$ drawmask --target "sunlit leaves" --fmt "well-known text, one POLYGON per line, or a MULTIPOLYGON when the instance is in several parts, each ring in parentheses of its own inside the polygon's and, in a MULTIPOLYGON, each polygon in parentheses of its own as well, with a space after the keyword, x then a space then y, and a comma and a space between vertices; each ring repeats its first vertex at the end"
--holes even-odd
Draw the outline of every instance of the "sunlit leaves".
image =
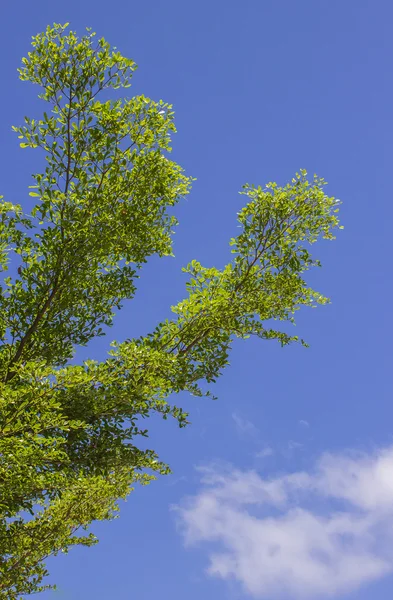
POLYGON ((0 598, 15 599, 42 589, 46 557, 79 544, 90 545, 96 541, 92 535, 80 535, 93 521, 114 518, 117 499, 126 497, 134 483, 148 484, 155 475, 170 472, 154 451, 137 442, 148 435, 145 419, 155 413, 164 419, 173 418, 181 428, 188 424, 188 414, 171 400, 174 394, 186 391, 195 396, 211 396, 210 386, 227 366, 232 340, 253 335, 285 345, 299 340, 290 329, 299 308, 329 302, 306 284, 307 270, 320 264, 310 249, 319 238, 332 239, 338 225, 336 200, 324 194, 324 180, 300 172, 285 188, 271 182, 264 188, 247 185, 241 191, 248 201, 238 215, 240 234, 230 241, 229 263, 222 269, 207 268, 194 260, 184 270, 188 277, 185 298, 172 308, 173 318, 160 323, 149 335, 113 344, 106 362, 87 361, 81 365, 71 364, 75 347, 103 334, 122 302, 133 297, 141 267, 151 255, 171 255, 171 238, 176 221, 171 209, 189 192, 191 181, 169 157, 174 126, 172 105, 140 96, 120 100, 115 94, 108 100, 108 91, 130 86, 136 65, 90 31, 80 39, 65 25, 56 24, 32 39, 33 48, 20 69, 21 79, 39 84, 45 107, 42 118, 25 117, 23 126, 15 128, 23 148, 36 148, 45 155, 46 167, 35 175, 24 210, 0 199, 0 268, 4 271, 12 264, 11 276, 3 278, 0 309, 0 598))
MULTIPOLYGON (((96 43, 92 32, 79 39, 60 24, 33 38, 33 48, 20 71, 21 78, 38 84, 45 90, 41 96, 49 105, 42 119, 25 118, 25 125, 13 128, 22 140, 22 147, 39 148, 44 151, 47 164, 45 171, 34 175, 36 183, 29 195, 39 202, 28 209, 37 227, 32 237, 26 237, 13 247, 23 264, 22 277, 8 286, 3 309, 9 314, 9 330, 15 349, 30 328, 29 344, 24 344, 23 352, 30 358, 41 357, 44 346, 47 360, 58 365, 71 358, 74 344, 85 344, 113 320, 114 308, 119 308, 123 300, 134 296, 137 272, 150 254, 171 255, 171 235, 177 220, 167 211, 189 192, 190 182, 179 166, 168 158, 171 136, 175 130, 172 106, 141 96, 123 100, 101 100, 102 93, 111 88, 128 87, 136 66, 101 39, 96 43), (42 311, 44 316, 35 323, 36 314, 42 311)), ((21 358, 16 349, 15 360, 21 358)))

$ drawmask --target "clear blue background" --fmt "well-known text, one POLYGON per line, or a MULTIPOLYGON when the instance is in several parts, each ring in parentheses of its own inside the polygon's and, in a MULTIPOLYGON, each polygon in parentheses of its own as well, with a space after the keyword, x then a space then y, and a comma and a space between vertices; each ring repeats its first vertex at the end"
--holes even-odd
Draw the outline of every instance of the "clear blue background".
MULTIPOLYGON (((240 467, 259 466, 255 454, 269 444, 276 452, 264 465, 266 474, 307 467, 321 451, 354 447, 366 449, 392 441, 392 275, 392 196, 393 4, 388 0, 225 0, 75 1, 26 0, 2 5, 0 125, 1 147, 1 191, 9 201, 28 203, 29 175, 43 164, 39 154, 21 150, 10 125, 22 123, 24 115, 39 116, 38 89, 18 81, 16 69, 28 50, 30 37, 52 22, 69 22, 81 34, 88 25, 140 65, 131 91, 174 103, 178 130, 172 155, 197 179, 192 194, 176 211, 181 223, 175 238, 176 259, 152 260, 145 269, 136 298, 120 315, 109 337, 121 339, 149 331, 184 294, 184 278, 179 269, 194 257, 206 265, 222 266, 229 257, 227 242, 236 231, 236 214, 243 202, 237 193, 244 182, 263 184, 272 179, 283 185, 302 167, 327 179, 329 193, 343 199, 342 219, 346 227, 335 242, 319 246, 324 268, 311 276, 310 283, 334 300, 331 306, 301 313, 297 331, 312 344, 309 350, 294 346, 284 349, 266 342, 252 341, 235 344, 230 366, 216 386, 219 402, 186 398, 193 426, 179 431, 173 423, 152 420, 150 443, 173 468, 174 474, 132 494, 117 521, 95 527, 102 541, 95 549, 74 551, 49 563, 61 591, 42 596, 75 600, 116 598, 150 600, 157 598, 223 600, 232 594, 224 583, 205 577, 206 556, 201 552, 184 550, 169 506, 197 488, 194 465, 216 458, 230 460, 240 467), (256 433, 241 437, 231 416, 233 412, 254 424, 256 433), (301 418, 311 423, 309 428, 298 425, 301 418)), ((393 578, 388 578, 344 598, 384 600, 393 594, 393 578)), ((101 339, 82 354, 103 359, 109 339, 101 339)))

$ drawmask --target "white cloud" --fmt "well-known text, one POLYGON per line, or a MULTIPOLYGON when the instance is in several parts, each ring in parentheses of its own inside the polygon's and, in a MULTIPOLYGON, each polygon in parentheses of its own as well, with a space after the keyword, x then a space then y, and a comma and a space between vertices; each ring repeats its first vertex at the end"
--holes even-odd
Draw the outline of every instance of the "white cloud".
POLYGON ((288 443, 288 450, 290 451, 299 449, 303 447, 303 444, 292 440, 291 439, 288 443))
POLYGON ((267 446, 266 447, 256 453, 256 458, 265 458, 273 455, 274 453, 273 449, 271 447, 267 446))
POLYGON ((309 427, 310 425, 308 421, 302 419, 298 421, 299 425, 300 425, 304 427, 309 427))
POLYGON ((258 431, 254 424, 248 420, 239 416, 236 412, 232 413, 232 418, 235 424, 236 429, 239 435, 244 436, 249 436, 254 437, 257 435, 258 431))
POLYGON ((258 599, 338 597, 342 593, 354 590, 393 571, 393 446, 370 455, 360 454, 324 454, 311 472, 297 472, 268 479, 253 471, 242 471, 229 466, 215 465, 202 469, 202 487, 197 495, 184 499, 176 508, 179 525, 187 545, 206 544, 210 563, 208 571, 211 575, 238 581, 249 595, 258 599))

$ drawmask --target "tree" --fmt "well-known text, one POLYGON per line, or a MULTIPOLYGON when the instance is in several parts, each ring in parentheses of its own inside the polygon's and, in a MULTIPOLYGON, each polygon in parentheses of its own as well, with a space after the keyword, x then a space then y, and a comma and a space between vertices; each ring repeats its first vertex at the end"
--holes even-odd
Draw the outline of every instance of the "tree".
POLYGON ((132 298, 141 267, 151 255, 171 255, 171 234, 176 222, 170 211, 190 190, 191 180, 169 157, 171 133, 175 131, 172 106, 140 96, 125 99, 110 99, 106 91, 129 87, 136 65, 90 31, 79 39, 66 25, 55 24, 33 38, 32 49, 19 71, 21 79, 40 85, 40 98, 50 107, 39 121, 26 117, 23 127, 14 127, 24 148, 43 149, 47 167, 35 176, 30 196, 38 203, 28 212, 6 201, 1 201, 1 263, 3 272, 11 265, 13 276, 4 277, 0 299, 0 388, 0 597, 12 599, 44 589, 45 559, 76 544, 92 545, 97 539, 86 531, 93 521, 114 518, 119 498, 125 498, 135 483, 148 484, 156 475, 170 472, 154 451, 138 448, 138 436, 147 436, 140 420, 155 412, 176 419, 181 427, 187 425, 187 414, 168 399, 182 390, 197 396, 208 395, 205 385, 214 382, 227 364, 232 340, 253 335, 285 345, 300 339, 272 326, 273 320, 293 323, 295 312, 301 307, 327 303, 328 299, 306 286, 304 272, 321 263, 310 254, 310 245, 322 237, 333 240, 339 202, 324 193, 325 181, 315 176, 310 182, 304 170, 283 188, 271 182, 265 188, 246 185, 241 192, 248 202, 238 215, 240 234, 230 241, 233 260, 222 270, 205 267, 195 260, 183 270, 189 275, 186 298, 173 308, 173 319, 164 321, 148 336, 112 344, 107 360, 70 364, 74 349, 103 334, 123 300, 132 298))

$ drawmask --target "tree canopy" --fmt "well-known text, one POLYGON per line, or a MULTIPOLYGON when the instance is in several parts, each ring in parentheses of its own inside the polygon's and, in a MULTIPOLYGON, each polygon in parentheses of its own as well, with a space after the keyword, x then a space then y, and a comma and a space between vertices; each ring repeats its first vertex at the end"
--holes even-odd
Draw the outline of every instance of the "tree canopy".
POLYGON ((0 297, 0 597, 12 599, 44 589, 45 559, 76 544, 92 545, 97 539, 87 531, 93 521, 114 518, 118 499, 125 498, 136 483, 145 484, 170 470, 153 451, 138 447, 138 437, 148 435, 141 421, 153 413, 176 419, 183 428, 189 415, 171 401, 174 395, 185 390, 196 396, 209 395, 206 385, 214 382, 226 366, 233 339, 252 336, 285 344, 301 341, 274 321, 294 323, 295 313, 302 307, 328 303, 328 299, 307 286, 305 272, 321 263, 311 253, 311 245, 320 238, 334 239, 339 201, 324 192, 325 180, 302 171, 283 187, 271 182, 263 187, 245 185, 242 190, 246 203, 238 215, 240 235, 230 240, 231 259, 223 270, 205 267, 195 260, 183 270, 189 275, 184 299, 172 308, 173 318, 160 323, 150 334, 120 343, 112 342, 106 361, 88 360, 79 365, 70 363, 76 347, 87 344, 112 324, 115 309, 134 296, 141 268, 151 255, 172 255, 171 237, 176 223, 172 208, 189 193, 192 181, 169 157, 174 124, 172 105, 141 96, 120 99, 112 90, 129 87, 137 65, 90 31, 80 38, 65 25, 55 24, 33 38, 32 48, 19 70, 21 80, 37 84, 46 110, 39 119, 25 117, 24 126, 14 127, 24 148, 39 148, 46 158, 42 172, 35 174, 30 194, 36 204, 21 206, 0 200, 0 265, 4 273, 0 297))

